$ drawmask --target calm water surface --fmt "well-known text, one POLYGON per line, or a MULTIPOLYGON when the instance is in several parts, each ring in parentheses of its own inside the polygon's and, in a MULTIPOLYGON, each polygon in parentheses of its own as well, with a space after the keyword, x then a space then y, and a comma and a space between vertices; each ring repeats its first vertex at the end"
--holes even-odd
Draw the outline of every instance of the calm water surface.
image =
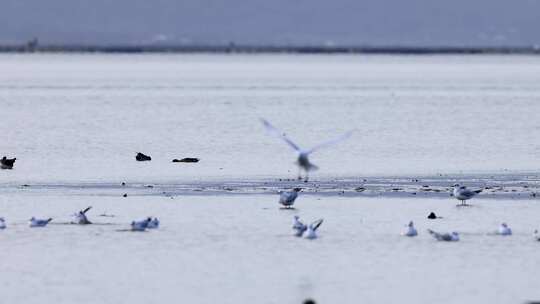
POLYGON ((312 161, 322 168, 313 177, 495 172, 540 170, 540 57, 516 56, 359 56, 228 55, 0 55, 1 153, 18 157, 17 170, 0 174, 0 182, 101 181, 114 182, 118 180, 159 181, 212 178, 292 177, 296 174, 293 152, 283 143, 265 133, 257 118, 265 117, 285 132, 301 146, 309 147, 351 129, 358 130, 352 138, 336 147, 313 154, 312 161), (187 156, 201 157, 202 162, 194 166, 173 165, 169 160, 187 156), (152 163, 136 163, 133 156, 139 151, 151 155, 152 163))

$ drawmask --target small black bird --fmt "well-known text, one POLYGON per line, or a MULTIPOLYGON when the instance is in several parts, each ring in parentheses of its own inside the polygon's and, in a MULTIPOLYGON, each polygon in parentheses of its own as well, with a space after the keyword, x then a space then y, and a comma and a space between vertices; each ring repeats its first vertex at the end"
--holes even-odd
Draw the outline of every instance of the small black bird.
POLYGON ((3 169, 13 169, 14 161, 15 163, 16 158, 10 159, 9 159, 5 156, 1 159, 0 160, 0 168, 3 169))
POLYGON ((138 152, 136 156, 136 160, 139 161, 151 161, 151 157, 142 153, 138 152))
POLYGON ((195 163, 199 162, 199 158, 187 157, 186 158, 178 159, 174 159, 171 161, 177 163, 175 162, 191 163, 195 163))
POLYGON ((434 212, 432 212, 426 217, 429 219, 436 219, 438 218, 434 212))

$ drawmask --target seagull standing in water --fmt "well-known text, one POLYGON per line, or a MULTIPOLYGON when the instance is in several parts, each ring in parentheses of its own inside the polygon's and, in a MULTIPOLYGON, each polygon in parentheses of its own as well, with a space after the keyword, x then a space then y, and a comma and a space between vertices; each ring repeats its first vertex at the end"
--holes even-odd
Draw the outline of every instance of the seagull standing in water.
POLYGON ((316 230, 320 227, 323 222, 323 219, 319 219, 310 224, 307 229, 305 237, 307 239, 315 239, 318 237, 316 233, 316 230))
POLYGON ((0 229, 4 229, 6 228, 6 224, 4 218, 2 217, 0 217, 0 229))
POLYGON ((512 235, 512 230, 508 226, 506 223, 502 223, 499 227, 497 233, 497 234, 505 236, 512 235))
POLYGON ((150 216, 147 220, 148 221, 147 228, 150 229, 156 229, 158 228, 160 223, 158 219, 157 218, 153 218, 153 220, 150 216))
POLYGON ((151 218, 148 218, 141 221, 132 221, 131 226, 131 230, 134 231, 145 231, 148 227, 148 225, 151 220, 151 218))
POLYGON ((285 209, 292 209, 292 205, 293 205, 298 196, 298 193, 303 189, 299 188, 295 188, 290 191, 284 191, 280 193, 280 195, 279 204, 283 205, 285 209))
POLYGON ((86 215, 86 214, 92 207, 90 206, 85 209, 81 211, 80 211, 76 214, 75 215, 76 224, 84 225, 91 224, 92 224, 88 219, 86 215))
POLYGON ((471 190, 464 186, 458 185, 460 184, 455 184, 453 190, 453 194, 455 198, 461 201, 461 204, 457 206, 467 206, 466 201, 470 199, 475 196, 481 192, 482 192, 482 189, 476 190, 471 190))
POLYGON ((295 232, 294 233, 295 236, 300 237, 301 237, 308 227, 304 223, 300 221, 299 216, 295 215, 293 221, 293 227, 292 227, 295 232))
POLYGON ((428 231, 435 239, 439 241, 443 241, 452 242, 459 241, 459 235, 457 232, 445 233, 444 234, 438 233, 432 230, 428 229, 428 231))
POLYGON ((413 221, 410 221, 408 225, 406 227, 404 231, 402 231, 401 235, 411 237, 417 236, 418 234, 416 229, 414 226, 413 221))
POLYGON ((347 132, 339 137, 320 144, 310 149, 305 150, 301 148, 293 142, 277 129, 266 120, 261 118, 261 121, 267 130, 279 138, 285 141, 297 154, 297 164, 299 168, 298 177, 299 181, 302 179, 301 172, 303 169, 305 172, 305 177, 304 181, 308 182, 308 176, 310 171, 314 171, 318 169, 318 167, 309 161, 308 156, 312 153, 319 149, 333 145, 338 143, 350 137, 352 133, 352 131, 347 132))
POLYGON ((29 226, 32 227, 45 227, 48 223, 52 221, 52 218, 44 219, 37 219, 34 217, 32 217, 29 221, 29 226))

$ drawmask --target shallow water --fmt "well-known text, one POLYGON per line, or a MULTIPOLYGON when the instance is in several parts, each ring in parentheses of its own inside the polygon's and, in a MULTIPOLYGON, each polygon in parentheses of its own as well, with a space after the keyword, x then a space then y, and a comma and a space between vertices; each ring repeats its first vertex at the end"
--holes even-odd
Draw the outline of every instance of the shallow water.
POLYGON ((335 56, 245 55, 41 55, 0 55, 0 91, 2 143, 1 153, 17 156, 16 170, 0 174, 0 182, 58 182, 89 181, 112 182, 126 181, 153 182, 179 180, 269 177, 291 178, 295 176, 294 153, 281 141, 265 133, 258 119, 264 116, 285 132, 302 147, 309 147, 351 129, 357 130, 353 137, 335 147, 319 151, 312 155, 312 161, 322 168, 313 177, 400 175, 493 172, 539 172, 540 143, 540 57, 516 56, 335 56), (170 160, 188 156, 201 157, 199 164, 171 164, 170 160), (152 163, 138 163, 133 159, 138 150, 153 157, 152 163))
POLYGON ((538 205, 522 200, 476 200, 473 207, 457 208, 451 199, 363 198, 300 196, 294 211, 278 210, 277 197, 268 195, 220 196, 180 196, 172 198, 160 196, 100 196, 19 194, 0 196, 0 208, 8 217, 8 228, 0 233, 1 250, 0 283, 3 299, 7 302, 39 303, 45 298, 54 303, 107 303, 130 302, 136 303, 178 300, 193 303, 300 303, 305 297, 313 297, 321 303, 428 302, 453 303, 460 302, 511 303, 540 298, 540 294, 534 280, 540 268, 537 252, 540 244, 532 239, 532 228, 538 228, 538 205), (322 217, 326 220, 320 228, 319 239, 311 241, 292 236, 290 226, 294 213, 309 221, 322 217), (120 232, 131 221, 149 215, 159 216, 163 225, 160 229, 144 233, 120 232), (88 214, 93 222, 113 224, 85 226, 54 224, 68 222, 70 214, 89 205, 95 206, 88 214), (427 227, 439 231, 457 231, 461 233, 461 241, 456 243, 438 243, 426 233, 427 227), (47 228, 28 228, 26 222, 30 215, 55 218, 47 228), (400 237, 399 232, 410 219, 415 221, 420 235, 415 238, 400 237), (503 220, 514 230, 514 236, 504 237, 490 235, 503 220), (444 219, 426 220, 428 211, 434 211, 444 219), (98 217, 105 212, 116 217, 98 217))
POLYGON ((312 56, 266 55, 32 55, 0 55, 1 153, 17 157, 14 170, 0 170, 0 215, 7 219, 8 228, 0 232, 0 293, 5 302, 107 303, 179 301, 189 303, 299 303, 308 296, 322 303, 425 303, 511 303, 540 299, 535 283, 540 264, 532 231, 540 226, 538 215, 540 136, 540 57, 516 56, 312 56), (357 129, 353 137, 337 146, 314 153, 311 160, 320 167, 309 183, 295 181, 294 155, 283 142, 265 133, 257 118, 267 118, 306 148, 351 129, 357 129), (312 241, 292 237, 290 227, 294 213, 309 221, 324 217, 319 239, 312 241), (455 208, 456 200, 449 196, 449 187, 458 181, 485 191, 472 201, 473 207, 455 208), (294 211, 278 210, 276 191, 300 185, 304 189, 294 211), (130 221, 152 215, 161 218, 161 229, 144 233, 124 232, 130 221), (71 214, 90 205, 94 207, 88 215, 97 224, 84 227, 68 224, 71 214), (462 240, 457 243, 437 243, 425 231, 460 231, 462 240), (30 229, 25 222, 32 216, 55 218, 46 229, 30 229), (415 239, 400 237, 399 232, 409 220, 414 220, 421 234, 415 239), (506 238, 490 235, 503 220, 511 226, 515 235, 506 238), (171 163, 172 158, 201 157, 197 164, 171 163), (136 151, 152 155, 152 162, 135 162, 136 151), (429 222, 425 217, 432 210, 444 218, 429 222))

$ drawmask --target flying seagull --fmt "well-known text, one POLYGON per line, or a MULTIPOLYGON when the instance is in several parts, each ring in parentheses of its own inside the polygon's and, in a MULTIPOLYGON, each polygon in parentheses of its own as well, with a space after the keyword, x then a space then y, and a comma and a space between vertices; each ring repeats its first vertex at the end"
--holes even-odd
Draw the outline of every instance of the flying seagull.
POLYGON ((476 190, 471 190, 464 186, 458 185, 460 184, 455 184, 453 190, 453 194, 455 198, 461 201, 461 204, 457 206, 467 206, 466 201, 470 199, 475 196, 481 192, 482 192, 482 189, 476 190))
POLYGON ((281 132, 266 120, 261 118, 261 121, 266 129, 272 134, 285 141, 297 154, 297 165, 299 166, 298 179, 301 180, 301 171, 304 170, 306 175, 305 176, 305 181, 308 182, 308 176, 310 171, 314 171, 318 169, 318 167, 309 161, 308 156, 312 153, 322 148, 328 147, 338 143, 350 137, 353 131, 349 131, 338 137, 315 146, 310 149, 305 150, 301 148, 296 144, 288 138, 281 132))

